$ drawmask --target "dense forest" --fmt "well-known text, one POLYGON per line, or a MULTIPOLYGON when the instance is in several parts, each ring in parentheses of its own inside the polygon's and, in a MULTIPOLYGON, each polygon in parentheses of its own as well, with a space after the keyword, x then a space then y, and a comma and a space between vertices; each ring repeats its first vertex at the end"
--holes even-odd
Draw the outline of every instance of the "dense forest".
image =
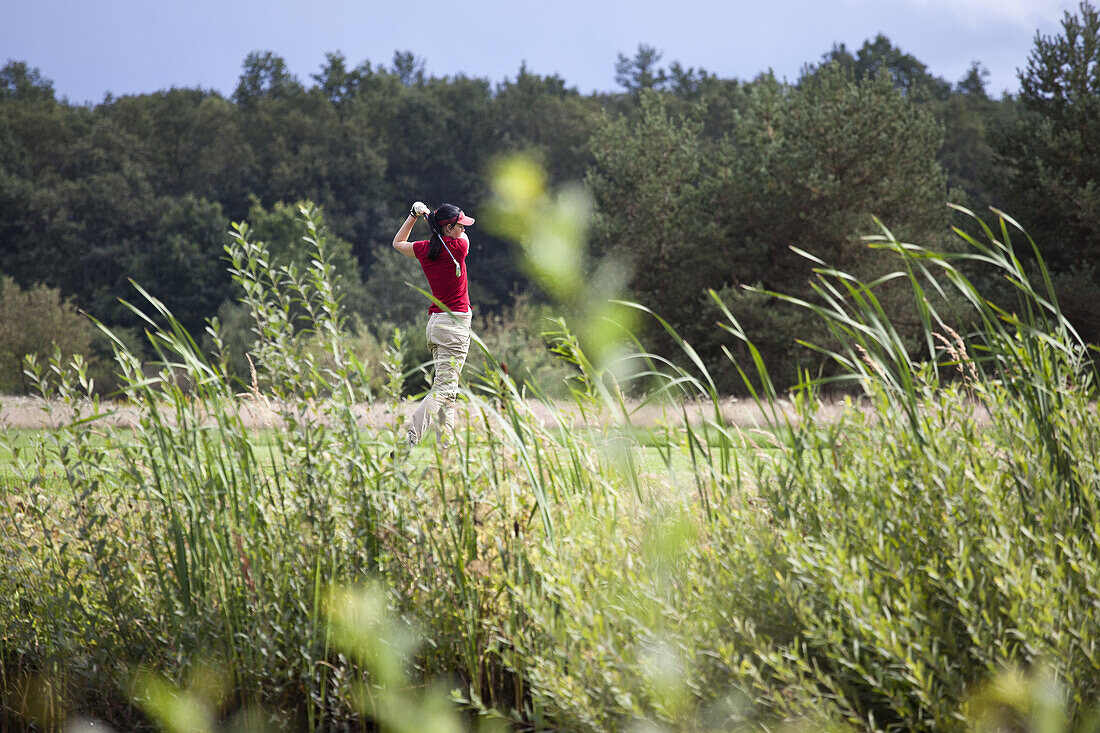
MULTIPOLYGON (((197 335, 214 316, 246 345, 248 327, 222 257, 230 222, 245 220, 281 259, 305 257, 294 203, 308 199, 321 207, 344 279, 344 301, 355 325, 384 341, 393 327, 416 324, 425 303, 402 283, 417 279, 416 263, 394 256, 388 243, 412 201, 456 203, 476 217, 488 194, 486 174, 493 161, 510 152, 526 152, 543 164, 553 185, 583 180, 595 204, 591 242, 594 256, 618 258, 632 270, 628 295, 663 315, 714 363, 734 343, 711 325, 719 313, 707 290, 715 289, 785 380, 813 367, 812 355, 793 346, 808 325, 761 291, 807 294, 810 265, 792 246, 867 279, 890 265, 860 237, 877 232, 876 218, 901 238, 924 244, 946 243, 953 220, 948 201, 979 211, 1002 208, 1029 230, 1049 266, 1065 311, 1087 340, 1100 341, 1100 276, 1095 269, 1100 235, 1100 15, 1085 1, 1053 37, 1036 36, 1030 55, 1021 61, 1019 94, 992 99, 979 61, 956 82, 940 78, 881 34, 855 50, 836 45, 789 82, 766 72, 751 80, 727 79, 675 62, 663 66, 661 52, 646 45, 618 58, 616 93, 581 94, 563 79, 520 68, 512 80, 427 76, 421 58, 397 52, 389 65, 358 64, 332 52, 308 80, 297 79, 275 52, 250 53, 232 95, 183 87, 78 106, 60 98, 31 61, 8 60, 0 76, 0 392, 22 389, 17 364, 23 352, 49 353, 43 338, 102 359, 103 344, 64 313, 78 308, 123 333, 136 332, 138 320, 119 300, 136 297, 131 280, 157 296, 197 335)), ((511 245, 482 228, 472 232, 471 296, 483 314, 504 313, 518 296, 536 302, 542 298, 517 267, 511 245)))

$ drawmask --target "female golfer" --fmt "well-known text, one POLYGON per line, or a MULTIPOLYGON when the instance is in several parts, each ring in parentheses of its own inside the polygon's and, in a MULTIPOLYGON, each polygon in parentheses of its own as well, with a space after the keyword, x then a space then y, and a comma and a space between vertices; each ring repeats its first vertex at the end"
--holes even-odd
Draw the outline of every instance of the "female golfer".
POLYGON ((398 252, 418 260, 428 281, 432 294, 450 313, 431 303, 426 330, 427 340, 433 357, 435 370, 432 387, 414 413, 406 436, 409 446, 417 444, 433 424, 444 445, 450 445, 454 430, 454 405, 460 373, 467 355, 470 341, 471 313, 465 262, 469 249, 469 242, 464 229, 475 222, 454 205, 444 203, 433 213, 420 201, 413 204, 409 215, 393 238, 393 246, 398 252), (423 215, 432 231, 430 240, 409 242, 408 238, 416 220, 423 215))

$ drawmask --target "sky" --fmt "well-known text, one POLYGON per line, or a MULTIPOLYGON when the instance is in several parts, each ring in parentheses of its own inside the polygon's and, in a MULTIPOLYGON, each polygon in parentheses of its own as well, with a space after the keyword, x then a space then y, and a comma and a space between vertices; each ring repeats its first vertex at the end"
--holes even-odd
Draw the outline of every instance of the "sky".
POLYGON ((365 62, 390 67, 395 51, 411 51, 424 61, 427 73, 437 76, 464 74, 500 82, 515 77, 522 64, 536 74, 557 75, 583 93, 616 90, 614 67, 620 53, 631 57, 641 43, 662 51, 662 67, 676 61, 726 78, 751 79, 767 69, 794 82, 804 64, 816 62, 838 42, 854 50, 880 33, 927 65, 931 73, 953 82, 961 78, 976 59, 990 71, 989 91, 993 95, 1018 92, 1017 70, 1024 67, 1037 34, 1059 34, 1065 11, 1077 12, 1078 0, 539 0, 484 0, 467 2, 430 0, 185 0, 0 0, 0 61, 25 61, 53 82, 56 93, 74 103, 98 103, 109 93, 117 97, 177 87, 199 87, 232 94, 245 56, 252 51, 272 51, 285 59, 290 70, 308 85, 325 61, 325 53, 340 51, 352 66, 365 62))

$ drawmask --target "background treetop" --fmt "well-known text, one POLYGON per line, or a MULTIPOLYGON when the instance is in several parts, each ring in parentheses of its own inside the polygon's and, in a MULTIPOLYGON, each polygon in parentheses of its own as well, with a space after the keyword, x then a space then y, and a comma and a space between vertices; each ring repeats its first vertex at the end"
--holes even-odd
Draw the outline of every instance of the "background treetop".
MULTIPOLYGON (((521 151, 542 162, 553 185, 583 179, 595 201, 594 249, 634 263, 632 295, 665 315, 717 360, 723 345, 710 334, 706 289, 715 289, 754 317, 780 359, 799 331, 766 302, 742 303, 744 283, 795 292, 806 288, 807 268, 790 253, 793 245, 867 276, 884 265, 858 238, 873 229, 873 216, 918 242, 943 236, 947 200, 980 210, 991 204, 1007 209, 1033 233, 1064 290, 1065 309, 1091 340, 1100 336, 1098 280, 1092 264, 1100 255, 1100 95, 1100 19, 1090 3, 1082 3, 1055 35, 1036 35, 1033 52, 1020 66, 1020 97, 990 98, 987 71, 978 60, 955 83, 936 76, 918 59, 880 34, 853 50, 837 44, 790 83, 765 72, 753 80, 730 79, 665 58, 661 49, 643 43, 614 64, 621 92, 582 94, 560 76, 535 74, 525 64, 501 82, 470 76, 435 77, 412 51, 397 52, 389 64, 355 63, 331 51, 305 81, 293 75, 278 52, 256 50, 245 57, 233 95, 183 87, 78 106, 56 97, 51 82, 25 61, 9 61, 0 71, 0 270, 24 290, 42 284, 111 324, 136 326, 118 299, 131 297, 130 279, 163 296, 191 330, 236 298, 220 257, 227 221, 284 219, 300 200, 317 203, 342 253, 347 307, 370 328, 388 328, 417 318, 417 303, 383 313, 376 299, 403 291, 409 274, 394 265, 387 245, 411 200, 457 203, 474 214, 486 197, 485 174, 498 157, 521 151)), ((516 266, 510 245, 484 231, 473 231, 471 289, 479 308, 497 313, 519 295, 541 297, 516 266)))

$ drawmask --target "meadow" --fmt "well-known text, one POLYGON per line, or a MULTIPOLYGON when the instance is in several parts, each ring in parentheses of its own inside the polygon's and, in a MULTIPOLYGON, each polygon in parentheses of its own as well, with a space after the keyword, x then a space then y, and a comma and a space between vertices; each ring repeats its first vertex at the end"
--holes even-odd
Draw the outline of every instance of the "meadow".
MULTIPOLYGON (((6 432, 0 471, 0 675, 4 727, 45 729, 286 730, 969 730, 1086 730, 1093 726, 1100 674, 1099 421, 1091 356, 1062 315, 1041 263, 1025 266, 1011 240, 1027 241, 1006 216, 978 237, 957 231, 966 248, 948 255, 897 241, 887 231, 869 244, 894 254, 896 272, 869 284, 818 263, 814 311, 835 346, 824 349, 850 397, 827 404, 811 374, 791 394, 778 395, 761 360, 730 364, 752 392, 757 426, 732 421, 703 361, 669 328, 683 358, 660 358, 624 336, 627 313, 663 326, 658 313, 602 295, 544 253, 581 241, 567 196, 532 206, 530 188, 510 186, 499 207, 540 212, 542 237, 529 238, 532 270, 571 312, 548 328, 549 346, 571 369, 569 406, 542 397, 539 384, 518 384, 490 358, 467 372, 456 444, 400 451, 406 370, 399 338, 384 350, 381 388, 348 345, 325 242, 305 208, 316 256, 307 270, 271 266, 265 248, 240 224, 226 250, 259 332, 252 385, 230 380, 215 324, 209 354, 150 293, 138 307, 160 365, 152 372, 118 340, 115 357, 124 384, 119 400, 101 401, 79 361, 30 364, 50 412, 51 428, 6 432), (876 294, 885 283, 906 284, 925 329, 923 356, 916 360, 883 313, 876 294), (963 273, 975 261, 1011 283, 1016 302, 989 302, 963 273), (965 334, 932 304, 947 291, 967 312, 965 334), (280 427, 258 430, 249 418, 260 402, 280 427), (380 406, 384 420, 364 426, 364 411, 380 406), (133 419, 110 419, 122 405, 133 419)), ((734 337, 745 336, 729 313, 722 327, 734 337)))

